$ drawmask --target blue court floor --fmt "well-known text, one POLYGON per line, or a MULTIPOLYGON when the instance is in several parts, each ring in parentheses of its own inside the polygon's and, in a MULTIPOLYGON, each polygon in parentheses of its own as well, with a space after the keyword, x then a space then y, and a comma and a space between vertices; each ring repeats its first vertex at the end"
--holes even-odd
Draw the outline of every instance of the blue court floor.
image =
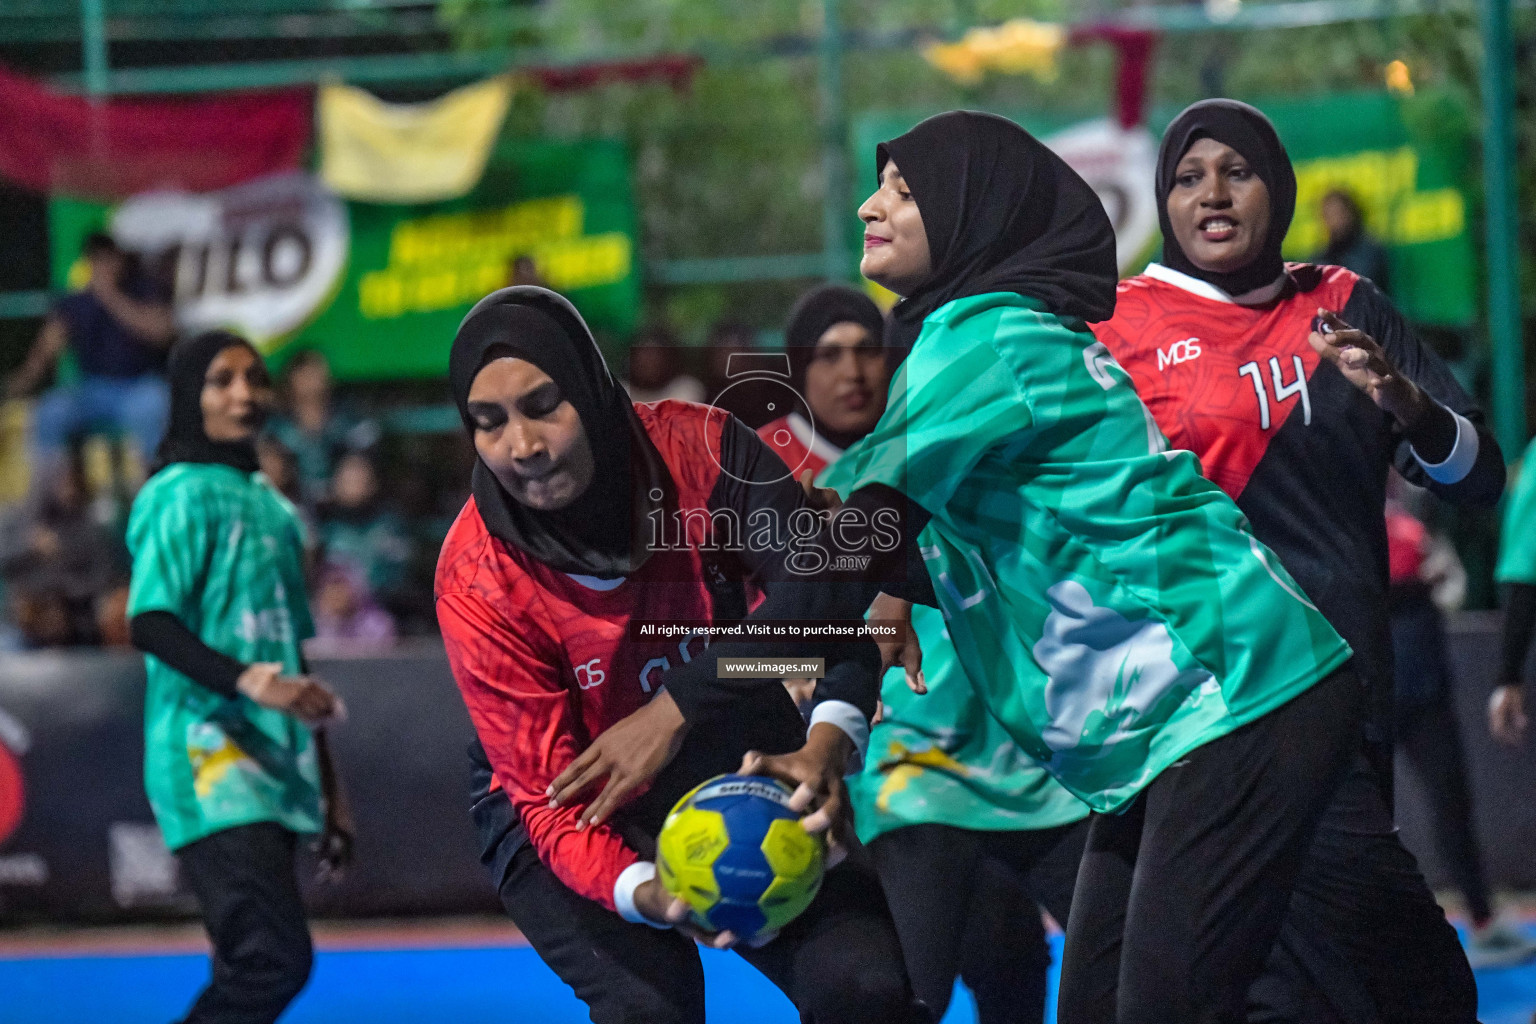
MULTIPOLYGON (((309 987, 283 1019, 283 1024, 424 1024, 504 1021, 519 1024, 580 1024, 588 1019, 579 1003, 528 948, 506 943, 484 947, 350 949, 321 949, 309 987)), ((10 949, 0 959, 0 1024, 167 1024, 178 1016, 207 975, 206 957, 186 952, 145 955, 127 952, 87 955, 34 954, 10 949)), ((705 950, 710 1024, 792 1024, 796 1018, 788 1002, 768 983, 732 954, 705 950)), ((1483 1024, 1529 1024, 1536 1004, 1536 965, 1479 973, 1480 1014, 1483 1024)), ((975 1018, 968 998, 960 992, 944 1024, 970 1024, 975 1018)))

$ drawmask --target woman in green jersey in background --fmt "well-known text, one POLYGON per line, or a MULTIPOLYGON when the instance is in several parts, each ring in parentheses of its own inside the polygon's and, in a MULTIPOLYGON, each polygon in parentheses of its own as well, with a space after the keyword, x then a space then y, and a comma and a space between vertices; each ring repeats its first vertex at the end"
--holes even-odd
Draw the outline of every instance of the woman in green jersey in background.
POLYGON ((212 979, 184 1019, 187 1024, 271 1024, 305 985, 313 952, 294 866, 297 835, 325 832, 323 855, 329 867, 339 868, 350 856, 350 828, 340 799, 322 799, 332 780, 322 733, 312 739, 310 728, 339 715, 341 703, 324 685, 304 675, 300 641, 313 632, 305 594, 300 524, 292 507, 257 471, 254 438, 272 402, 272 388, 260 357, 247 341, 214 331, 178 345, 169 358, 172 416, 155 471, 134 502, 127 533, 133 568, 128 611, 134 644, 146 653, 146 789, 158 824, 199 901, 214 950, 212 979))

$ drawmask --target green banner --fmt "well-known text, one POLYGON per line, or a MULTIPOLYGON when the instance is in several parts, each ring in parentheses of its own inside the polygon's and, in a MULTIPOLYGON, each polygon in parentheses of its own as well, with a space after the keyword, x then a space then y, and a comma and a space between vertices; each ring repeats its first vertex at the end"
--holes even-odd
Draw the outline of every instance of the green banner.
POLYGON ((475 301, 510 281, 514 259, 528 256, 539 279, 572 298, 595 331, 624 335, 634 331, 639 307, 636 218, 625 148, 619 141, 552 142, 507 140, 500 145, 477 188, 458 200, 426 205, 381 205, 340 201, 310 175, 284 175, 205 195, 173 193, 139 195, 114 208, 63 198, 53 200, 50 211, 54 282, 58 288, 81 285, 77 255, 85 233, 106 228, 128 249, 141 253, 175 284, 179 318, 187 331, 226 326, 250 338, 277 363, 302 347, 325 352, 338 379, 439 378, 446 370, 448 346, 460 320, 475 301))
POLYGON ((1293 160, 1298 182, 1297 212, 1283 249, 1288 259, 1308 259, 1320 253, 1328 242, 1320 211, 1322 198, 1334 188, 1349 192, 1362 206, 1367 230, 1388 248, 1393 301, 1410 319, 1431 324, 1466 327, 1476 319, 1480 308, 1475 249, 1470 231, 1466 193, 1466 146, 1455 128, 1453 110, 1413 131, 1404 117, 1404 102, 1383 91, 1291 100, 1262 101, 1258 105, 1271 117, 1293 160))
MULTIPOLYGON (((1436 104, 1435 99, 1402 100, 1386 92, 1368 92, 1252 101, 1272 118, 1294 163, 1298 181, 1297 212, 1284 246, 1287 259, 1306 260, 1318 255, 1327 243, 1319 209, 1324 194, 1338 187, 1350 192, 1362 206, 1368 231, 1388 248, 1393 302, 1413 321, 1463 327, 1475 322, 1480 308, 1476 256, 1468 221, 1465 115, 1452 104, 1436 104), (1409 105, 1417 105, 1417 118, 1404 117, 1409 105)), ((1096 120, 1069 126, 1058 113, 1001 110, 1053 146, 1096 187, 1114 219, 1121 244, 1121 273, 1137 272, 1155 252, 1156 228, 1143 236, 1144 218, 1138 217, 1138 181, 1150 201, 1154 166, 1141 158, 1133 129, 1116 145, 1112 131, 1096 120), (1088 126, 1099 126, 1097 147, 1069 145, 1088 126)), ((875 143, 901 133, 932 111, 903 114, 880 110, 859 118, 854 125, 855 164, 861 171, 859 201, 873 182, 872 162, 875 143)), ((1180 108, 1154 110, 1149 128, 1159 135, 1180 108)))

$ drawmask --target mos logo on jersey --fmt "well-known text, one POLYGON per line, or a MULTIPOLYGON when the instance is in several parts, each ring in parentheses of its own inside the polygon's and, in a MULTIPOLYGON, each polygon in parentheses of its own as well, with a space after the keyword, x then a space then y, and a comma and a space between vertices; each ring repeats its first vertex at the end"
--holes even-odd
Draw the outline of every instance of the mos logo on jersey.
POLYGON ((1198 337, 1190 337, 1173 343, 1166 350, 1159 349, 1157 355, 1157 367, 1159 371, 1164 371, 1169 365, 1177 365, 1197 358, 1202 354, 1198 337))
POLYGON ((606 678, 606 673, 601 666, 601 658, 594 658, 587 662, 576 665, 574 670, 579 688, 583 690, 591 689, 603 683, 606 678))

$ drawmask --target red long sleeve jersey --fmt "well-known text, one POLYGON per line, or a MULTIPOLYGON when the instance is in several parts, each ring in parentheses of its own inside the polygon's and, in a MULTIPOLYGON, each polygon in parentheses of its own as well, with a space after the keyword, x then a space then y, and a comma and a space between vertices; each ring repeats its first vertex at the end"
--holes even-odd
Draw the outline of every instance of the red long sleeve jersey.
POLYGON ((1480 412, 1436 354, 1422 344, 1373 283, 1342 267, 1290 264, 1285 288, 1271 302, 1245 307, 1198 291, 1209 286, 1160 267, 1119 284, 1114 318, 1091 326, 1095 335, 1132 378, 1137 391, 1173 447, 1195 452, 1207 477, 1229 494, 1249 519, 1256 537, 1277 553, 1288 571, 1355 651, 1355 668, 1377 687, 1380 719, 1388 713, 1393 665, 1387 615, 1388 551, 1383 512, 1388 465, 1451 503, 1491 504, 1502 490, 1503 462, 1480 412), (1480 447, 1473 469, 1457 483, 1443 484, 1428 478, 1392 419, 1312 349, 1307 339, 1319 307, 1338 312, 1346 322, 1374 337, 1398 369, 1432 398, 1475 425, 1480 447))
MULTIPOLYGON (((547 786, 597 734, 642 706, 653 696, 666 669, 697 654, 706 645, 701 635, 652 641, 628 637, 630 619, 713 621, 716 610, 698 549, 705 544, 706 516, 680 516, 688 540, 654 552, 636 575, 605 591, 553 570, 490 536, 472 497, 445 539, 436 574, 437 612, 452 670, 497 779, 506 791, 539 856, 571 890, 612 909, 614 881, 639 856, 608 826, 576 830, 579 806, 548 807, 547 786)), ((705 509, 722 471, 709 453, 719 451, 723 417, 704 406, 668 401, 634 407, 673 478, 680 510, 705 509)))

